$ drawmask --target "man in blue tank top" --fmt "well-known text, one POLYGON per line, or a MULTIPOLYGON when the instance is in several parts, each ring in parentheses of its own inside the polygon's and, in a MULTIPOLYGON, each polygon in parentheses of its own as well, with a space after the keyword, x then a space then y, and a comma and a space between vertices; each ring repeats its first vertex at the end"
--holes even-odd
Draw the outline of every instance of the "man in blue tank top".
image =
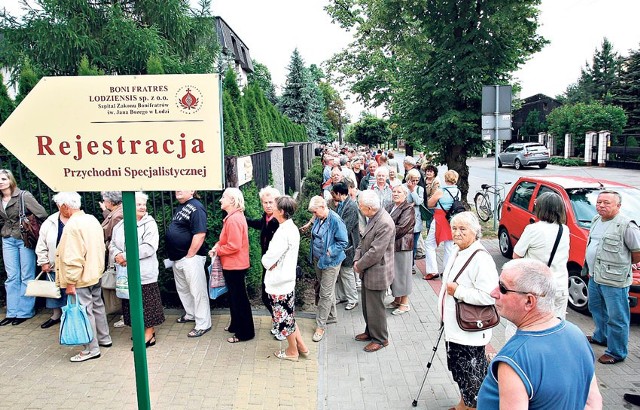
POLYGON ((498 287, 490 294, 495 300, 499 314, 517 326, 517 332, 503 347, 490 364, 488 373, 478 394, 478 409, 497 409, 501 408, 518 409, 602 409, 602 401, 595 375, 594 354, 588 342, 578 327, 554 316, 555 285, 550 270, 544 263, 529 259, 516 259, 504 265, 498 287))

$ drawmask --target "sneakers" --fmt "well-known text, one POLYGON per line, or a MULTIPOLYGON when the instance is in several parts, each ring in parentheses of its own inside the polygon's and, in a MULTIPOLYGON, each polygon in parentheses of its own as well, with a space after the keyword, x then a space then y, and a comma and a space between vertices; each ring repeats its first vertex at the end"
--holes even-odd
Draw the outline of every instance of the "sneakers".
POLYGON ((278 334, 278 333, 277 329, 273 328, 271 330, 271 334, 274 335, 274 336, 278 334))
POLYGON ((285 341, 287 339, 286 336, 285 336, 280 333, 278 333, 274 335, 275 339, 279 341, 285 341))
POLYGON ((71 363, 72 362, 83 362, 85 361, 99 358, 101 356, 100 352, 94 353, 89 353, 81 352, 76 355, 70 358, 71 363))
POLYGON ((122 318, 113 324, 114 328, 121 328, 125 326, 124 319, 122 318))
POLYGON ((345 310, 349 311, 350 310, 354 309, 358 304, 358 302, 354 302, 356 303, 349 303, 345 306, 345 310))

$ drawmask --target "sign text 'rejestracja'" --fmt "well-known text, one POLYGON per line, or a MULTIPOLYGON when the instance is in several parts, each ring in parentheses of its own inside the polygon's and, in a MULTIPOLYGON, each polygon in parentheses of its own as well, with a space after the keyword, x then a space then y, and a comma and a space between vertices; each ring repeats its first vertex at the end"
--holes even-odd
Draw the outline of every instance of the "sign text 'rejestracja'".
POLYGON ((182 132, 178 138, 136 139, 126 139, 121 136, 114 140, 109 139, 99 142, 95 140, 84 141, 82 135, 75 135, 75 141, 64 140, 54 144, 51 137, 44 135, 37 135, 38 155, 46 156, 65 155, 63 156, 73 155, 74 160, 81 160, 85 154, 89 156, 123 154, 133 155, 142 154, 152 155, 165 154, 175 154, 178 159, 184 159, 189 153, 200 154, 205 153, 204 142, 200 139, 187 139, 186 134, 182 132))

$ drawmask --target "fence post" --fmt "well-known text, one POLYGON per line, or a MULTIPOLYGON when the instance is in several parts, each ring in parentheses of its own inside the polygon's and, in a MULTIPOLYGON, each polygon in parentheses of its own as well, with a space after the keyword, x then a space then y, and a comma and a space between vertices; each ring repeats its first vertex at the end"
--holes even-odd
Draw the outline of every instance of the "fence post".
POLYGON ((610 131, 603 130, 598 133, 598 144, 597 157, 598 166, 603 167, 607 166, 606 165, 607 153, 607 149, 610 137, 610 131))
POLYGON ((594 144, 594 139, 598 133, 590 131, 585 134, 584 163, 589 166, 593 164, 593 153, 592 149, 594 144))
POLYGON ((267 148, 270 149, 271 161, 271 170, 273 181, 274 186, 277 190, 283 194, 285 194, 284 176, 283 159, 283 150, 284 144, 282 143, 270 142, 272 143, 267 143, 267 148))
POLYGON ((571 134, 567 133, 568 134, 565 134, 564 157, 565 159, 569 159, 573 152, 573 146, 571 134))

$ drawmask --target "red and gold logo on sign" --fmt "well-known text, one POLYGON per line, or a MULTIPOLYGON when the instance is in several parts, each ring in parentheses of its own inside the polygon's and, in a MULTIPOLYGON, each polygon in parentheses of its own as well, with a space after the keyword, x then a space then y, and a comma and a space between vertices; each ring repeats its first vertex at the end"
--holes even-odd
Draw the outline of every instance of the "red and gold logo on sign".
POLYGON ((195 87, 190 85, 188 86, 184 86, 179 89, 176 94, 176 98, 177 100, 176 105, 180 110, 182 112, 186 114, 193 114, 197 112, 201 109, 203 103, 202 98, 202 93, 195 87))

